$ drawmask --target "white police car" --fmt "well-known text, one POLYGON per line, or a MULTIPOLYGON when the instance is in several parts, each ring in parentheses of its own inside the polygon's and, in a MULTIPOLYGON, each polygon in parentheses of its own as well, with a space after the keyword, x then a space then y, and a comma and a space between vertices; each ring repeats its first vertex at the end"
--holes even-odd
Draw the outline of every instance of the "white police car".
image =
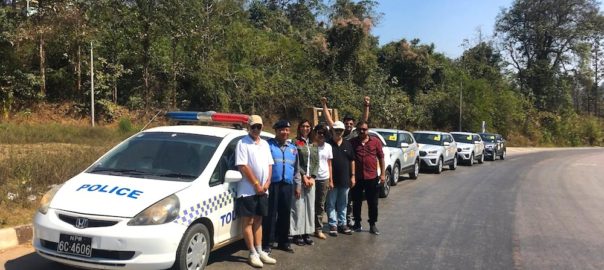
MULTIPOLYGON (((50 191, 43 198, 39 210, 35 215, 33 244, 38 254, 48 259, 73 266, 100 269, 204 269, 211 251, 242 238, 240 225, 234 211, 237 181, 241 180, 241 175, 234 164, 235 146, 242 137, 247 135, 247 131, 239 128, 187 125, 152 128, 136 134, 118 145, 103 156, 83 172, 50 191)), ((167 113, 170 118, 181 121, 208 121, 228 123, 246 123, 248 116, 235 114, 184 112, 167 113)), ((271 133, 262 133, 263 138, 273 137, 271 133)))

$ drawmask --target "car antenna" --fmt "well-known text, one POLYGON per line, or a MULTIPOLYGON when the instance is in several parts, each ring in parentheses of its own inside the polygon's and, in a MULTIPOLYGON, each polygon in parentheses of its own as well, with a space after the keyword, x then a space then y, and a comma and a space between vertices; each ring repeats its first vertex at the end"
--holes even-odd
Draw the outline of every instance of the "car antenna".
POLYGON ((157 117, 161 112, 162 114, 162 110, 159 110, 151 119, 139 132, 145 130, 147 126, 153 122, 156 117, 157 119, 157 117))

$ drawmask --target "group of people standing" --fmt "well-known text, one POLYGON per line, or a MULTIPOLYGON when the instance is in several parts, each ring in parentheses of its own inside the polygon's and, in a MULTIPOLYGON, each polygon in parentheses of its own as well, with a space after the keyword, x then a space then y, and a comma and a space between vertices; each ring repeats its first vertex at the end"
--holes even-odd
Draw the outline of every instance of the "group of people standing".
POLYGON ((244 240, 250 252, 249 263, 255 267, 261 267, 265 264, 275 264, 276 260, 269 256, 275 244, 282 250, 293 253, 292 242, 297 245, 314 245, 312 235, 319 239, 325 239, 324 228, 324 215, 328 214, 328 234, 336 237, 339 233, 350 235, 353 231, 362 232, 361 211, 363 196, 367 201, 369 212, 369 232, 379 235, 376 225, 378 214, 378 192, 380 184, 384 184, 385 174, 378 175, 377 166, 385 173, 384 156, 380 139, 369 136, 367 120, 369 115, 370 99, 365 96, 363 120, 356 123, 356 135, 353 131, 354 119, 346 116, 343 122, 333 120, 327 106, 327 99, 323 97, 321 101, 326 123, 312 127, 310 120, 299 121, 296 139, 289 140, 291 124, 286 120, 279 120, 273 126, 275 137, 265 141, 260 136, 263 125, 261 116, 253 115, 249 117, 249 134, 239 141, 236 148, 236 164, 244 177, 238 186, 238 198, 236 202, 236 212, 242 221, 244 240))

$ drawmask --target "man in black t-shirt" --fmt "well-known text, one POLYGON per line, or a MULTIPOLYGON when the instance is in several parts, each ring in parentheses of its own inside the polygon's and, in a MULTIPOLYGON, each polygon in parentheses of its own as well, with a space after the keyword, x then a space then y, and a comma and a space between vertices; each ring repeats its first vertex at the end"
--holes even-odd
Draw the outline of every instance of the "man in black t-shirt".
MULTIPOLYGON (((349 116, 345 116, 343 126, 344 124, 344 131, 342 137, 347 141, 353 138, 357 135, 353 129, 355 122, 353 118, 349 116)), ((332 131, 333 131, 334 122, 328 109, 327 104, 327 98, 322 96, 321 101, 325 118, 329 125, 332 131)), ((352 205, 352 197, 349 191, 349 195, 347 199, 347 212, 346 210, 347 227, 352 227, 353 216, 352 205)), ((366 122, 368 121, 370 104, 370 97, 365 95, 363 102, 364 109, 362 121, 366 122)), ((354 184, 349 187, 352 192, 354 184)), ((351 173, 354 173, 354 166, 351 173)))
POLYGON ((355 185, 355 170, 354 151, 352 146, 349 141, 343 138, 344 129, 344 125, 341 121, 337 121, 332 125, 333 135, 328 143, 332 146, 333 157, 332 161, 333 183, 330 187, 327 199, 327 205, 326 209, 328 214, 329 232, 330 236, 337 236, 338 232, 350 235, 352 231, 347 225, 347 221, 346 217, 348 196, 349 189, 355 185))

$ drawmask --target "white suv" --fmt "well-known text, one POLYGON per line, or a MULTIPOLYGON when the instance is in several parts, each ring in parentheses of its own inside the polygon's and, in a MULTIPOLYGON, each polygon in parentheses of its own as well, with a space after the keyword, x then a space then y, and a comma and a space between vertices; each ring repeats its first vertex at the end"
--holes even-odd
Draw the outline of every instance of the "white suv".
POLYGON ((484 153, 485 148, 484 143, 481 138, 479 134, 475 133, 461 132, 451 132, 452 135, 457 143, 458 151, 458 158, 462 161, 466 163, 470 166, 472 166, 476 160, 481 164, 484 162, 484 153))
MULTIPOLYGON (((380 184, 379 197, 381 198, 385 198, 389 195, 390 189, 392 182, 392 169, 394 164, 390 158, 391 154, 390 155, 390 150, 386 146, 386 142, 384 138, 377 132, 373 130, 369 130, 368 135, 372 137, 377 138, 382 143, 382 147, 384 156, 384 161, 386 170, 385 175, 386 179, 384 185, 380 184)), ((382 174, 378 161, 376 160, 378 163, 377 167, 378 171, 378 175, 382 174)))
POLYGON ((444 165, 449 165, 450 170, 455 170, 457 167, 457 145, 451 134, 445 132, 431 131, 417 131, 413 133, 415 139, 419 145, 421 163, 421 166, 431 168, 439 175, 442 171, 444 165))
POLYGON ((408 173, 411 179, 417 179, 419 172, 419 151, 418 146, 412 134, 406 131, 393 129, 385 129, 375 128, 371 130, 378 132, 384 139, 386 143, 386 148, 388 148, 390 153, 390 160, 394 163, 392 171, 392 185, 396 185, 398 182, 402 174, 408 173))
MULTIPOLYGON (((242 238, 241 226, 234 210, 234 203, 237 196, 237 183, 242 178, 234 163, 235 144, 248 133, 240 128, 183 125, 152 128, 134 135, 112 149, 83 172, 48 192, 43 198, 39 209, 35 216, 33 245, 38 254, 48 259, 81 268, 104 269, 204 269, 211 251, 236 241, 242 238)), ((247 115, 187 112, 168 113, 172 119, 183 121, 199 120, 238 123, 247 123, 247 115)), ((274 137, 269 133, 261 133, 264 138, 274 137)))

